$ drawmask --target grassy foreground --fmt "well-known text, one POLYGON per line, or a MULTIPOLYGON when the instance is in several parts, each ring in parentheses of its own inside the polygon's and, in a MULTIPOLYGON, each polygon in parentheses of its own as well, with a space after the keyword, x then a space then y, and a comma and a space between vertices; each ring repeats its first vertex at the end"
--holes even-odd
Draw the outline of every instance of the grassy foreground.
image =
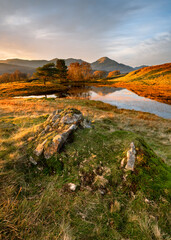
POLYGON ((127 239, 170 239, 169 210, 170 205, 169 190, 169 184, 171 152, 170 148, 171 134, 170 121, 151 114, 126 110, 120 110, 113 106, 99 102, 83 100, 56 99, 0 99, 0 164, 1 168, 0 179, 0 200, 1 204, 0 215, 0 239, 60 239, 71 240, 78 239, 82 240, 127 239), (76 131, 71 142, 67 143, 63 150, 57 157, 63 164, 62 168, 56 167, 55 163, 51 163, 51 171, 43 171, 30 163, 28 152, 28 145, 38 128, 47 118, 52 111, 65 107, 73 107, 78 109, 93 122, 91 129, 80 129, 76 131), (132 141, 136 144, 138 155, 138 160, 134 173, 125 173, 120 164, 132 141), (68 192, 64 185, 71 182, 81 187, 75 192, 68 192), (103 167, 106 176, 100 175, 95 180, 93 173, 101 170, 103 167), (86 179, 84 186, 82 186, 79 174, 80 170, 84 172, 86 179), (105 186, 105 195, 100 194, 99 186, 105 186))

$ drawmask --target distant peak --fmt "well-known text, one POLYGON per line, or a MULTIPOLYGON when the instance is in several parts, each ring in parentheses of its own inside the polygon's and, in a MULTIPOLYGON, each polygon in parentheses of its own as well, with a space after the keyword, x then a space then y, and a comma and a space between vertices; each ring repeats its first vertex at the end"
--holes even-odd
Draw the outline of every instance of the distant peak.
POLYGON ((101 63, 102 63, 107 60, 112 60, 110 58, 106 57, 102 57, 97 60, 97 61, 101 63))

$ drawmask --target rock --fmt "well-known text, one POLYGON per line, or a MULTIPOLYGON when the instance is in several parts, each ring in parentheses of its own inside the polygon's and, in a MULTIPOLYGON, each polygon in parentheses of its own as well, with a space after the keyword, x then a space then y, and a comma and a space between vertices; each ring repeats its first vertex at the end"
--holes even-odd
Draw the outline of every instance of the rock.
POLYGON ((124 167, 125 161, 127 159, 123 158, 121 162, 121 166, 120 164, 121 168, 124 167))
POLYGON ((101 187, 97 190, 99 191, 101 195, 105 195, 107 191, 106 190, 105 188, 101 187))
POLYGON ((61 115, 56 114, 58 115, 55 115, 53 116, 51 121, 54 123, 60 116, 61 115))
POLYGON ((127 151, 127 163, 125 167, 126 170, 130 170, 134 171, 135 158, 136 156, 135 157, 136 152, 135 147, 133 141, 130 145, 131 149, 130 147, 130 150, 127 151))
POLYGON ((59 151, 64 144, 71 133, 75 130, 76 130, 77 126, 74 124, 70 126, 66 131, 61 134, 56 135, 52 140, 51 144, 45 149, 44 154, 45 158, 48 159, 53 156, 56 152, 60 152, 59 151))
POLYGON ((37 165, 37 163, 33 158, 31 155, 29 159, 30 161, 33 165, 37 165))
POLYGON ((91 125, 91 121, 90 121, 86 119, 84 119, 81 125, 82 125, 83 128, 91 128, 92 126, 91 125))
POLYGON ((37 139, 34 140, 37 142, 37 146, 33 153, 37 156, 44 154, 45 159, 49 159, 50 158, 55 154, 57 153, 66 142, 70 136, 82 123, 84 119, 82 114, 79 110, 72 108, 66 108, 68 109, 54 111, 40 128, 40 133, 37 134, 37 139))
POLYGON ((150 202, 146 197, 145 199, 145 203, 150 203, 150 202))
POLYGON ((81 112, 80 113, 76 113, 72 115, 69 113, 62 117, 61 121, 60 122, 64 124, 74 124, 75 123, 76 124, 83 120, 83 116, 81 112))
POLYGON ((38 145, 34 152, 36 156, 40 156, 43 152, 45 143, 47 142, 47 139, 45 140, 40 144, 38 145))
POLYGON ((68 186, 71 191, 75 191, 77 187, 78 186, 73 183, 69 183, 68 186))
POLYGON ((48 125, 46 126, 44 131, 46 132, 44 133, 48 132, 49 128, 50 130, 50 126, 48 125))

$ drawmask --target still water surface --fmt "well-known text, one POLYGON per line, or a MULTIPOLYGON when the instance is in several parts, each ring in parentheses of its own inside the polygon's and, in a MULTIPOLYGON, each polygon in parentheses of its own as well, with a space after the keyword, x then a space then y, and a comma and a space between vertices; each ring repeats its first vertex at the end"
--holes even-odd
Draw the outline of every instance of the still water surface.
POLYGON ((51 98, 65 97, 70 98, 82 98, 99 101, 113 105, 118 107, 119 108, 134 110, 152 113, 164 118, 171 119, 171 106, 167 104, 158 102, 144 97, 141 97, 134 93, 126 89, 121 88, 105 87, 86 87, 82 88, 78 87, 74 87, 67 89, 69 90, 62 93, 58 93, 46 95, 26 96, 21 98, 40 98, 44 97, 51 98))

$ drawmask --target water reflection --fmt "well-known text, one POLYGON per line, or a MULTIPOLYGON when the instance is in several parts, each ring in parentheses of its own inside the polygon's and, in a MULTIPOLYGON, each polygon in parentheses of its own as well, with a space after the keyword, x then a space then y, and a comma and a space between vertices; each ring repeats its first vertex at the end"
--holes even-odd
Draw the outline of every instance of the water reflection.
POLYGON ((141 97, 134 93, 126 89, 120 89, 119 91, 115 91, 111 93, 100 93, 96 91, 91 91, 91 95, 90 99, 92 100, 96 100, 104 102, 113 105, 117 106, 119 108, 134 110, 145 112, 147 112, 155 114, 164 118, 171 118, 171 106, 167 104, 162 103, 143 97, 141 97))
POLYGON ((34 97, 39 98, 43 97, 52 98, 75 98, 95 100, 101 101, 109 104, 117 106, 119 108, 135 110, 140 111, 147 112, 155 114, 164 118, 171 118, 171 106, 167 104, 162 103, 143 97, 141 97, 134 93, 126 89, 121 88, 107 87, 101 87, 87 86, 84 84, 71 84, 73 85, 68 85, 66 90, 63 92, 59 92, 49 95, 31 96, 27 96, 27 98, 30 97, 30 98, 34 97))

